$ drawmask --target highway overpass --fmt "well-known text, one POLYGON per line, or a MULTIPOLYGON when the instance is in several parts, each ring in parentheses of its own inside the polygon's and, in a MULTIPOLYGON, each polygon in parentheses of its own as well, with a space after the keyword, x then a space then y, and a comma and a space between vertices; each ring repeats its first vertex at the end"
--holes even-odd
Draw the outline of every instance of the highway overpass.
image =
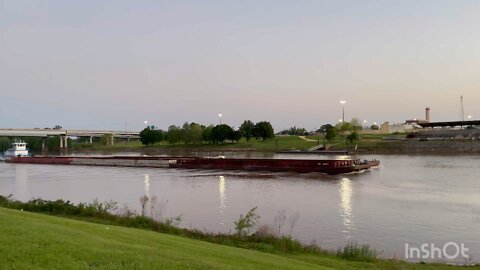
POLYGON ((139 139, 139 132, 131 131, 124 131, 102 130, 86 130, 64 129, 16 129, 0 128, 0 137, 40 137, 44 138, 57 136, 60 137, 60 148, 68 148, 67 139, 69 137, 85 137, 90 138, 90 144, 94 137, 107 137, 107 144, 113 145, 116 138, 121 139, 139 139))

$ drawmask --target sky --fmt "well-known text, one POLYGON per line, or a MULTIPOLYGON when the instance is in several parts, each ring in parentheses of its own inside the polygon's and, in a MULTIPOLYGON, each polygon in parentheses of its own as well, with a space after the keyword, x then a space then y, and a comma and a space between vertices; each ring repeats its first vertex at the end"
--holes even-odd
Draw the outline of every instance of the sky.
POLYGON ((222 113, 222 122, 237 127, 246 119, 271 122, 276 130, 297 126, 311 130, 323 124, 337 122, 342 116, 341 100, 345 100, 345 117, 381 123, 385 122, 398 123, 414 118, 423 119, 425 106, 431 107, 431 121, 459 120, 460 116, 460 96, 464 97, 465 114, 480 118, 480 77, 480 1, 422 0, 388 1, 295 0, 189 1, 44 1, 0 0, 0 128, 40 128, 60 125, 65 128, 90 129, 141 130, 145 121, 164 129, 173 124, 180 125, 186 122, 217 124, 222 113))

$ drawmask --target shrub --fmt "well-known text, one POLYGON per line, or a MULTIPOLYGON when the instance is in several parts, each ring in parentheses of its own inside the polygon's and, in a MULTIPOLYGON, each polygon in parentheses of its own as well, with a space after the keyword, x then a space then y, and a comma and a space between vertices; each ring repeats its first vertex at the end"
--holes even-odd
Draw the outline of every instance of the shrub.
POLYGON ((247 235, 249 235, 256 225, 257 224, 260 217, 255 213, 257 207, 253 207, 255 208, 250 209, 246 215, 244 216, 241 214, 238 220, 234 222, 237 237, 238 236, 239 237, 247 235))
POLYGON ((348 260, 357 261, 371 262, 376 260, 377 258, 377 252, 376 250, 371 248, 367 245, 359 245, 356 243, 350 243, 342 248, 338 249, 336 253, 336 255, 340 257, 348 260))

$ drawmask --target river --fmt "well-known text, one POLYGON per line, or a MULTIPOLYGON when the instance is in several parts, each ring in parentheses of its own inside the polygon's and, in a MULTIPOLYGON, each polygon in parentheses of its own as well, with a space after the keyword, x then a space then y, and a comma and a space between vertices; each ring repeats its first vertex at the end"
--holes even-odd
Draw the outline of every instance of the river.
MULTIPOLYGON (((318 173, 304 174, 286 173, 166 169, 14 164, 0 163, 0 196, 12 194, 15 199, 24 201, 34 198, 69 200, 75 202, 91 202, 95 199, 102 201, 112 200, 118 202, 119 208, 127 207, 139 212, 141 207, 139 198, 144 195, 157 198, 152 213, 157 216, 166 217, 181 216, 180 226, 215 232, 230 232, 234 230, 233 222, 243 213, 254 207, 258 207, 257 213, 260 217, 260 223, 269 225, 283 234, 289 234, 305 243, 314 243, 326 249, 334 249, 349 243, 368 244, 379 251, 382 256, 405 259, 405 244, 419 247, 424 243, 432 243, 440 247, 449 242, 462 243, 469 248, 468 253, 475 263, 480 261, 480 156, 377 155, 361 157, 381 159, 382 167, 361 173, 336 176, 331 176, 318 173)), ((294 155, 295 158, 318 158, 314 156, 294 155)), ((277 155, 273 158, 292 158, 291 155, 277 155)), ((221 153, 228 156, 239 156, 233 153, 221 153)), ((249 155, 272 156, 266 153, 249 155)), ((199 153, 203 155, 215 155, 216 153, 199 153)))

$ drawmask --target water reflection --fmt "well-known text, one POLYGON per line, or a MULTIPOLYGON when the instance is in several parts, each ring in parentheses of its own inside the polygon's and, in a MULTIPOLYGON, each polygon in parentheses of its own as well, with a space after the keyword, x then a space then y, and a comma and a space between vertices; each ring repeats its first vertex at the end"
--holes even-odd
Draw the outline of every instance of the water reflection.
POLYGON ((342 231, 347 239, 351 238, 350 232, 354 229, 352 206, 351 200, 352 196, 352 185, 351 180, 347 178, 343 178, 340 183, 340 190, 339 188, 341 202, 340 203, 340 213, 343 219, 343 223, 344 227, 342 231))
POLYGON ((28 193, 29 193, 28 173, 26 167, 27 166, 15 166, 15 194, 17 198, 28 198, 30 197, 28 193))
POLYGON ((149 174, 144 174, 144 194, 146 197, 150 197, 149 195, 150 185, 150 181, 149 174))
POLYGON ((226 195, 225 190, 226 186, 225 181, 225 177, 223 176, 219 176, 219 184, 218 182, 219 188, 220 204, 219 209, 220 207, 220 212, 223 216, 223 211, 226 207, 226 195))

